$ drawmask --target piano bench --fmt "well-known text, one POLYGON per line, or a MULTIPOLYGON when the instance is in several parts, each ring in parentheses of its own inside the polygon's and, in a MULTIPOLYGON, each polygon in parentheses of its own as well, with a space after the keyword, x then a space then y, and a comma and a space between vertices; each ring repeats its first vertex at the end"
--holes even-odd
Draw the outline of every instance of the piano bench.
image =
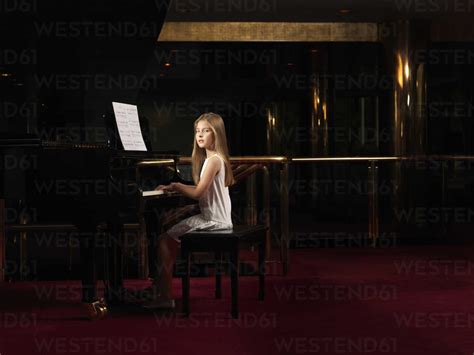
POLYGON ((264 299, 265 257, 265 238, 267 227, 259 225, 255 226, 251 226, 239 225, 230 230, 204 231, 196 231, 185 234, 181 239, 181 255, 183 264, 182 285, 182 292, 183 312, 185 316, 189 316, 190 271, 190 257, 192 252, 214 252, 216 259, 216 281, 215 298, 221 298, 221 258, 222 254, 227 252, 231 255, 229 261, 231 282, 231 295, 232 301, 231 312, 232 318, 238 318, 238 287, 239 265, 239 247, 245 245, 253 245, 258 244, 258 275, 259 279, 258 296, 259 301, 264 299))

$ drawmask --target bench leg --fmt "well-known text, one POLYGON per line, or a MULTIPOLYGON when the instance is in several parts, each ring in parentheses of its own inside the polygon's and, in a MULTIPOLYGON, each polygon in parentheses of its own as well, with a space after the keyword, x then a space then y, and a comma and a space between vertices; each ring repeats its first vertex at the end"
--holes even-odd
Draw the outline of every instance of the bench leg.
POLYGON ((190 256, 189 252, 186 248, 182 248, 182 257, 184 264, 184 274, 182 277, 182 309, 185 317, 189 317, 189 304, 190 282, 190 256))
POLYGON ((231 271, 230 269, 231 277, 231 285, 232 301, 232 305, 231 312, 232 318, 238 318, 238 297, 239 291, 238 289, 239 285, 238 281, 239 265, 238 263, 239 259, 239 251, 238 246, 231 251, 230 256, 230 261, 231 271))
POLYGON ((264 300, 265 294, 265 243, 263 242, 259 243, 258 250, 258 270, 259 282, 258 299, 260 300, 264 300))
POLYGON ((217 299, 221 299, 222 297, 221 287, 222 271, 222 253, 220 252, 216 252, 215 255, 215 276, 216 280, 215 289, 215 298, 217 299))

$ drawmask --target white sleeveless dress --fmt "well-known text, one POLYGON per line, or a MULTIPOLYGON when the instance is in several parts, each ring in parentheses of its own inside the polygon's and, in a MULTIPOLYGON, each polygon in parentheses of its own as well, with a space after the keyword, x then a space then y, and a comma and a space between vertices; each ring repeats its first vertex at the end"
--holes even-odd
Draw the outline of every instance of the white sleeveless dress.
POLYGON ((231 216, 231 201, 228 187, 225 186, 225 164, 223 158, 216 154, 204 160, 200 175, 201 178, 207 166, 209 159, 220 159, 220 169, 212 181, 208 190, 199 200, 200 213, 185 219, 170 228, 166 233, 179 242, 179 237, 189 232, 197 230, 224 230, 233 228, 231 216))

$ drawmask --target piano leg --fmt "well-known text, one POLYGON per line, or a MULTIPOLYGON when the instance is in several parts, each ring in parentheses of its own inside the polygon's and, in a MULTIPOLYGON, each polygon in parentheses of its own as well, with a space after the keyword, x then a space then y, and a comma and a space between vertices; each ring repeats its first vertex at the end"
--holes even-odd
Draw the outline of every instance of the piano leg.
POLYGON ((122 242, 121 238, 123 233, 123 226, 121 223, 113 222, 109 222, 108 227, 106 251, 106 261, 105 259, 106 271, 104 277, 107 281, 106 293, 105 297, 108 303, 120 303, 124 301, 125 293, 124 295, 123 276, 123 261, 122 242))
POLYGON ((97 231, 95 226, 80 225, 79 228, 80 248, 82 272, 82 304, 88 319, 92 320, 104 318, 108 312, 107 306, 102 299, 98 299, 97 294, 97 274, 96 259, 97 239, 96 241, 97 231))
POLYGON ((81 267, 82 295, 82 302, 89 303, 97 301, 97 289, 96 285, 97 281, 96 254, 95 236, 97 232, 95 227, 87 226, 79 226, 80 248, 81 267))
POLYGON ((103 251, 105 256, 104 265, 104 278, 106 286, 105 295, 106 301, 112 303, 123 302, 123 295, 122 254, 121 237, 123 230, 123 225, 115 221, 109 221, 107 224, 107 229, 104 241, 100 240, 101 232, 98 232, 96 226, 88 225, 83 225, 79 226, 80 234, 80 246, 82 273, 82 302, 87 303, 91 303, 98 300, 97 291, 97 259, 100 254, 98 250, 103 251))

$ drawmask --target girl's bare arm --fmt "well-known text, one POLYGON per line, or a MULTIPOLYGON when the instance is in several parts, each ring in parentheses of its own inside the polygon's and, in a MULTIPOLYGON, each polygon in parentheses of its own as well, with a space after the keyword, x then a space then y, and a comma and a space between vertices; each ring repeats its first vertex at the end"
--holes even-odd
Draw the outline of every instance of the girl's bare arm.
POLYGON ((163 187, 164 190, 172 190, 177 191, 192 199, 198 200, 206 193, 209 188, 211 184, 213 179, 218 172, 220 168, 220 161, 218 157, 209 159, 205 170, 202 177, 199 182, 197 186, 193 186, 187 185, 180 183, 172 183, 169 185, 163 187))

